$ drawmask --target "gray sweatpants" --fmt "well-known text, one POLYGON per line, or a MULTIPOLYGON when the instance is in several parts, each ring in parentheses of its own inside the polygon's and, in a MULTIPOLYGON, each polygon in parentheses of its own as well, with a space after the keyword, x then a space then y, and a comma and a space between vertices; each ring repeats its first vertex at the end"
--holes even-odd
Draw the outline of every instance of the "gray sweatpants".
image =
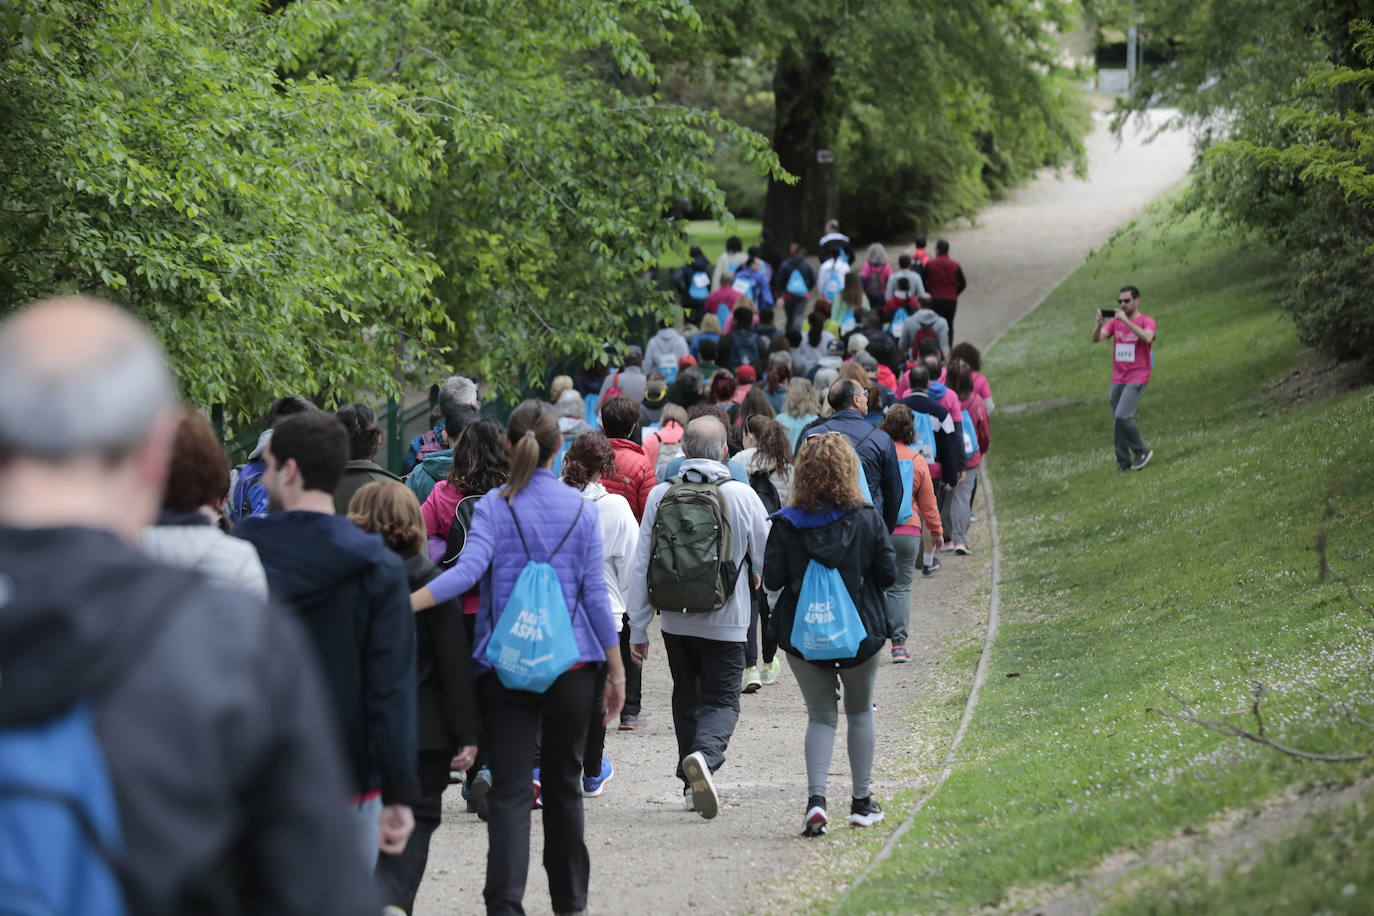
POLYGON ((963 482, 950 491, 942 507, 942 524, 945 540, 957 544, 967 544, 967 535, 971 511, 971 504, 979 467, 966 468, 963 482))
POLYGON ((891 539, 896 555, 897 567, 897 579, 885 594, 886 613, 890 639, 893 646, 904 646, 908 633, 911 584, 915 569, 920 562, 921 540, 919 536, 903 534, 892 534, 891 539))
POLYGON ((854 799, 869 796, 871 775, 875 752, 875 735, 873 700, 879 661, 879 652, 855 667, 843 668, 822 667, 789 654, 787 658, 807 708, 808 723, 804 744, 808 782, 808 795, 825 796, 838 719, 835 690, 837 682, 843 685, 843 696, 847 725, 847 745, 854 799))
POLYGON ((1133 462, 1133 456, 1137 457, 1145 454, 1148 450, 1142 439, 1134 418, 1137 407, 1145 388, 1145 383, 1112 384, 1110 398, 1114 423, 1113 427, 1115 454, 1119 468, 1129 468, 1133 462))

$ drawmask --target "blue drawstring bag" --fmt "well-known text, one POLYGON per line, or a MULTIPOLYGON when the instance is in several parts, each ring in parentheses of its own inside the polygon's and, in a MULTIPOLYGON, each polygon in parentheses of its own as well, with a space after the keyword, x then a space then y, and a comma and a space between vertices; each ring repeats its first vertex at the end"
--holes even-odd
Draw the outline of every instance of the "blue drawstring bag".
POLYGON ((918 411, 913 413, 913 420, 914 440, 911 446, 914 451, 922 455, 928 463, 936 461, 935 427, 931 415, 918 411))
POLYGON ((979 451, 976 434, 971 415, 968 410, 963 410, 961 427, 966 458, 970 458, 977 455, 979 451))
POLYGON ((806 297, 809 293, 809 288, 805 279, 799 269, 794 269, 791 274, 786 285, 786 292, 795 297, 806 297))
POLYGON ((914 459, 899 459, 898 464, 903 486, 903 495, 897 518, 897 525, 903 525, 909 522, 913 514, 912 506, 914 491, 914 459))
POLYGON ((572 526, 544 562, 534 562, 512 506, 504 500, 512 514, 527 560, 499 617, 494 623, 486 651, 486 661, 497 673, 503 685, 509 689, 543 693, 565 672, 580 660, 580 653, 572 627, 571 618, 557 574, 550 563, 577 526, 583 507, 581 500, 572 526))
POLYGON ((853 659, 867 633, 838 570, 811 559, 805 572, 797 604, 791 636, 792 645, 808 661, 853 659))

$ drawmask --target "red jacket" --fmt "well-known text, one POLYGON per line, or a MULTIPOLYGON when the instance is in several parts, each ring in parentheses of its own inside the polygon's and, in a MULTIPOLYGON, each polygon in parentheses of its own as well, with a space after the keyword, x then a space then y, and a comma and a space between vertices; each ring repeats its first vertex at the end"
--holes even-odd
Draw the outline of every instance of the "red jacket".
POLYGON ((959 294, 965 289, 966 285, 960 264, 947 255, 936 255, 926 266, 925 284, 927 292, 933 299, 957 300, 959 294))
POLYGON ((629 503, 637 521, 641 522, 649 493, 657 483, 654 467, 641 446, 624 439, 613 438, 609 440, 615 454, 616 470, 613 475, 603 477, 601 483, 608 492, 622 495, 629 503))

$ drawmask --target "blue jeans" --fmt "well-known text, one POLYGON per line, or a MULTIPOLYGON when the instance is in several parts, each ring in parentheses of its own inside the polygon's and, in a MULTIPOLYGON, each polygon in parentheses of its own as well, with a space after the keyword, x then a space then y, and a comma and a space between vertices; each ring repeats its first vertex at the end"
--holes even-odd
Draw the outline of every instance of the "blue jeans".
POLYGON ((1137 407, 1145 388, 1145 383, 1112 384, 1110 398, 1114 423, 1113 427, 1115 452, 1118 466, 1123 469, 1130 467, 1134 458, 1144 455, 1148 450, 1142 439, 1134 418, 1137 407))

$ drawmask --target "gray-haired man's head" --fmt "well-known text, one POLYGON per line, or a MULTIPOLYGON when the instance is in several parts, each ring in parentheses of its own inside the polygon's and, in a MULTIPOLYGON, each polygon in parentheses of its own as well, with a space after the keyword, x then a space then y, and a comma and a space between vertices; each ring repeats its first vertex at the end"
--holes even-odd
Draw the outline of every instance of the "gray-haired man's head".
POLYGON ((27 458, 58 462, 94 453, 115 461, 141 445, 159 414, 177 406, 174 383, 157 342, 131 315, 101 300, 73 296, 39 302, 10 317, 0 327, 0 460, 27 458))
POLYGON ((727 432, 725 427, 716 417, 702 416, 689 422, 684 433, 681 444, 684 455, 688 458, 701 458, 724 462, 727 457, 727 432))
POLYGON ((77 525, 110 529, 131 540, 152 520, 161 503, 172 446, 180 416, 173 380, 157 342, 134 317, 105 301, 75 296, 38 302, 0 322, 0 515, 8 525, 37 528, 77 525))

